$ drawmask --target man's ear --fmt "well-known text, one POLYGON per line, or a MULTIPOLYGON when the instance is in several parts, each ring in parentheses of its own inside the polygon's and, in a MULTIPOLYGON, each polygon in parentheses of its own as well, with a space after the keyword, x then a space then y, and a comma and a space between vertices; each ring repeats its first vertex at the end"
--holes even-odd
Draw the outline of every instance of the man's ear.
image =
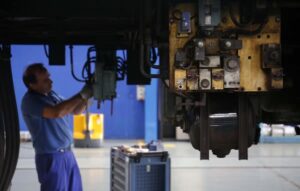
POLYGON ((35 90, 35 85, 33 83, 29 83, 29 88, 35 90))

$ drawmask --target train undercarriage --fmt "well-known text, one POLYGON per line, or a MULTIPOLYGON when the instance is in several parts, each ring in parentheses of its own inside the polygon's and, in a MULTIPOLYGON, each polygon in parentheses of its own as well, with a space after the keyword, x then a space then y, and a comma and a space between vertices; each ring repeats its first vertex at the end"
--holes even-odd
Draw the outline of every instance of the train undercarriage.
MULTIPOLYGON (((127 74, 127 84, 150 84, 152 78, 160 78, 167 92, 162 104, 167 111, 164 117, 166 122, 179 127, 189 134, 192 146, 200 152, 200 159, 208 159, 210 150, 218 157, 224 157, 233 149, 239 150, 239 159, 248 159, 247 149, 258 142, 259 136, 258 122, 299 124, 300 120, 300 96, 298 92, 300 85, 299 75, 300 69, 298 53, 300 49, 300 28, 295 26, 300 22, 300 3, 296 1, 232 0, 228 1, 216 0, 192 0, 188 1, 172 0, 138 0, 84 1, 35 1, 5 0, 0 3, 0 87, 1 91, 0 108, 0 190, 7 190, 15 169, 19 150, 19 131, 10 62, 11 57, 10 46, 16 44, 42 44, 49 47, 49 65, 64 64, 65 46, 82 45, 92 45, 91 51, 96 51, 96 56, 87 64, 95 64, 97 78, 94 87, 95 97, 99 102, 113 99, 115 95, 115 84, 117 80, 123 80, 127 74), (127 60, 121 60, 114 55, 119 49, 127 51, 127 60), (151 69, 159 70, 157 74, 151 73, 151 69)), ((93 75, 90 70, 87 80, 93 75)))

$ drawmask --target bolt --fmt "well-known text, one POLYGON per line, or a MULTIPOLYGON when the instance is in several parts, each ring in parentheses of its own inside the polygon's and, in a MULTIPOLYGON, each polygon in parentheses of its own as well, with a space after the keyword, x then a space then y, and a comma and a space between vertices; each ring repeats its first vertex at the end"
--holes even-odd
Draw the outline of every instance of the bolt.
POLYGON ((229 41, 226 41, 225 43, 226 47, 230 48, 232 45, 233 44, 229 41))
POLYGON ((204 46, 204 42, 202 41, 198 41, 198 44, 197 44, 199 48, 203 48, 204 46))
POLYGON ((271 52, 269 56, 271 60, 278 60, 280 55, 279 55, 278 51, 275 50, 271 52))
POLYGON ((209 80, 205 79, 204 78, 201 82, 201 87, 207 88, 208 87, 210 83, 209 80))
POLYGON ((207 57, 205 57, 205 59, 202 63, 202 65, 208 66, 210 63, 210 59, 207 57))
POLYGON ((222 20, 223 23, 227 23, 227 18, 225 17, 223 17, 222 20))
POLYGON ((203 32, 208 36, 211 36, 212 35, 212 31, 207 30, 203 32))
POLYGON ((232 59, 228 61, 227 64, 228 68, 233 69, 237 68, 238 66, 238 62, 236 60, 232 59))

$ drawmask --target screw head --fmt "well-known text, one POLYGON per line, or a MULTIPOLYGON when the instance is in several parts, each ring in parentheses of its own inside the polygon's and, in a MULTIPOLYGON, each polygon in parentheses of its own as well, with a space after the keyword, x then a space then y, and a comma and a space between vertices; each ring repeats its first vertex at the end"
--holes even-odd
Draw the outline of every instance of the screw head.
POLYGON ((210 85, 210 84, 209 80, 205 79, 204 79, 200 82, 201 86, 201 87, 206 88, 210 85))
POLYGON ((199 48, 203 48, 204 46, 204 42, 202 41, 198 41, 197 45, 198 45, 199 48))
POLYGON ((232 45, 233 44, 229 41, 226 41, 225 43, 226 47, 230 48, 232 45))
POLYGON ((227 64, 228 68, 231 69, 236 69, 238 66, 238 62, 236 60, 232 59, 228 61, 227 64))

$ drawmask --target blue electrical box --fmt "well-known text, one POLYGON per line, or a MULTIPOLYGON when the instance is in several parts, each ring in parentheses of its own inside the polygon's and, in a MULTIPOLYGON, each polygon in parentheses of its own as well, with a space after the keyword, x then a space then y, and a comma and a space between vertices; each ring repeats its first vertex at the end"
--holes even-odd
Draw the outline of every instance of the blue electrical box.
POLYGON ((170 159, 167 151, 158 151, 136 152, 129 149, 125 149, 121 147, 113 147, 111 150, 111 191, 170 191, 170 159))

